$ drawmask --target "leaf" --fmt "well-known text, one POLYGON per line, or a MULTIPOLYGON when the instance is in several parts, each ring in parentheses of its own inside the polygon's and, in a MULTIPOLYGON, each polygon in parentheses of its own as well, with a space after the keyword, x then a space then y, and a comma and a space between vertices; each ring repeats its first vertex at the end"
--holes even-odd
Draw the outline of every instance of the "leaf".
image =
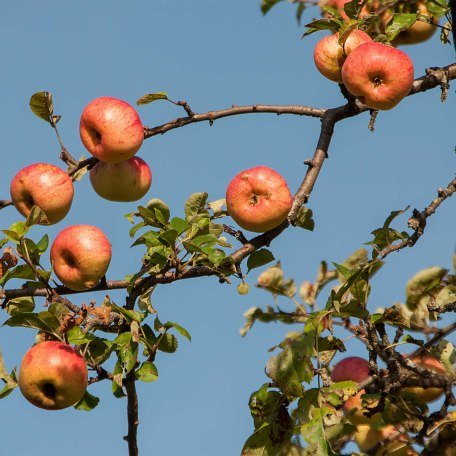
POLYGON ((247 264, 248 269, 247 274, 251 270, 262 266, 274 260, 275 259, 273 255, 269 250, 265 249, 261 249, 256 251, 255 251, 248 257, 247 264))
POLYGON ((304 33, 303 38, 317 31, 322 30, 327 30, 338 31, 342 24, 340 20, 333 18, 331 19, 319 19, 314 21, 304 26, 309 29, 304 33))
POLYGON ((158 371, 156 367, 152 362, 146 360, 136 372, 136 379, 145 382, 152 382, 158 379, 158 371))
POLYGON ((34 114, 49 123, 51 123, 51 119, 53 115, 53 105, 52 94, 46 91, 42 91, 36 93, 31 96, 29 104, 30 108, 34 114))
POLYGON ((294 225, 307 230, 311 231, 315 230, 314 229, 315 224, 313 219, 312 218, 313 214, 312 210, 303 206, 302 205, 299 209, 296 220, 294 221, 294 225))
POLYGON ((418 16, 417 14, 401 13, 394 13, 392 19, 388 23, 385 30, 387 37, 389 41, 394 40, 401 31, 406 30, 412 26, 416 21, 418 16))
POLYGON ((35 305, 33 297, 20 297, 22 298, 17 298, 6 301, 6 309, 9 314, 12 315, 18 314, 23 312, 27 312, 29 313, 33 312, 35 305))
POLYGON ((77 410, 90 411, 97 407, 100 401, 101 400, 97 397, 92 395, 87 391, 86 391, 83 397, 78 403, 73 406, 77 410))
POLYGON ((212 210, 214 214, 215 217, 222 216, 224 212, 222 207, 226 206, 226 200, 225 198, 210 202, 207 204, 208 208, 212 210))
POLYGON ((158 350, 168 353, 173 353, 177 351, 178 346, 178 342, 177 338, 173 335, 171 334, 165 333, 160 336, 160 341, 158 344, 158 350))
POLYGON ((208 195, 205 191, 201 193, 194 193, 190 195, 185 204, 184 213, 185 211, 185 217, 188 222, 191 223, 195 217, 199 214, 203 213, 208 215, 208 213, 205 209, 206 204, 208 195))
POLYGON ((96 339, 97 338, 93 335, 84 333, 80 326, 76 326, 67 331, 66 334, 69 343, 75 345, 82 345, 90 342, 96 339))
POLYGON ((175 217, 171 220, 170 225, 170 227, 178 232, 179 236, 180 235, 188 229, 190 225, 189 224, 186 220, 176 217, 175 217))
POLYGON ((49 244, 49 238, 47 234, 45 234, 36 245, 37 245, 38 249, 40 253, 44 253, 47 249, 49 244))
POLYGON ((163 99, 167 100, 168 99, 167 94, 166 92, 157 92, 155 93, 149 93, 144 95, 136 101, 137 106, 138 105, 145 105, 157 100, 163 99))
POLYGON ((26 231, 31 227, 34 225, 39 224, 49 224, 48 219, 45 213, 38 206, 34 205, 31 210, 26 220, 25 225, 25 231, 26 231))
POLYGON ((311 417, 308 422, 301 426, 301 435, 306 442, 313 446, 312 453, 315 456, 327 456, 332 454, 332 452, 328 446, 325 435, 323 417, 324 419, 324 411, 320 408, 316 408, 311 411, 311 417))
POLYGON ((306 8, 306 4, 304 3, 299 3, 297 9, 296 14, 296 18, 299 26, 301 23, 302 16, 306 8))
POLYGON ((191 337, 188 331, 176 322, 171 322, 167 321, 163 326, 167 329, 173 328, 175 329, 184 337, 189 341, 191 341, 191 337))
POLYGON ((137 311, 135 311, 126 309, 117 305, 110 300, 106 300, 104 304, 110 307, 115 311, 123 315, 130 324, 133 320, 138 322, 139 323, 147 316, 142 313, 137 311))
POLYGON ((26 312, 16 314, 11 317, 2 324, 4 325, 14 327, 22 327, 31 328, 42 331, 55 336, 60 339, 61 335, 57 331, 60 325, 59 320, 49 312, 45 311, 38 314, 26 312))
POLYGON ((273 7, 278 3, 285 0, 262 0, 261 7, 260 7, 263 14, 264 15, 266 15, 270 10, 273 7))
POLYGON ((420 300, 424 295, 432 293, 433 290, 440 285, 442 280, 448 272, 448 270, 435 266, 423 270, 419 272, 413 277, 409 281, 406 286, 406 294, 407 298, 406 302, 407 306, 410 310, 414 310, 420 300))
POLYGON ((313 367, 310 358, 305 355, 306 351, 306 341, 302 339, 288 341, 281 352, 277 355, 271 357, 267 364, 267 374, 287 396, 301 397, 304 392, 302 381, 310 382, 314 376, 313 367))

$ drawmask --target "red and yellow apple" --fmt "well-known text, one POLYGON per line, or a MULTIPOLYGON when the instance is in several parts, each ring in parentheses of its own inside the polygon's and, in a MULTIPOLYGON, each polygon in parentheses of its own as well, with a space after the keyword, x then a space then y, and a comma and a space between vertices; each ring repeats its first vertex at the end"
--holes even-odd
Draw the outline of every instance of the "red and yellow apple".
POLYGON ((412 7, 408 7, 403 10, 404 13, 413 12, 420 12, 422 17, 429 20, 429 23, 418 19, 410 28, 399 33, 399 34, 393 41, 393 45, 400 45, 415 44, 423 42, 427 40, 436 32, 439 19, 431 16, 429 10, 424 2, 419 2, 412 7))
POLYGON ((281 175, 271 168, 264 166, 258 166, 243 171, 236 175, 230 182, 226 191, 226 203, 229 214, 233 219, 241 228, 254 232, 264 232, 273 229, 282 223, 286 218, 291 208, 293 199, 285 179, 281 175))
POLYGON ((316 45, 314 49, 314 61, 317 68, 322 75, 331 80, 340 83, 342 82, 341 69, 347 57, 355 48, 364 43, 372 41, 371 37, 366 33, 360 30, 354 29, 349 35, 345 41, 343 47, 339 42, 339 33, 322 38, 316 45))
POLYGON ((118 163, 129 159, 138 151, 142 144, 144 137, 144 129, 138 113, 131 105, 124 101, 113 97, 101 97, 93 100, 86 106, 82 113, 80 121, 80 136, 83 143, 87 150, 94 156, 100 160, 109 163, 118 163))
POLYGON ((50 255, 52 266, 55 273, 61 282, 67 287, 76 291, 80 291, 92 288, 98 283, 105 274, 109 266, 111 258, 111 244, 103 232, 99 228, 89 225, 75 225, 66 228, 59 233, 52 244, 50 255))
POLYGON ((73 182, 66 172, 56 166, 45 163, 36 163, 22 169, 13 177, 10 187, 10 192, 12 201, 17 210, 26 218, 34 205, 38 206, 45 214, 47 220, 41 220, 39 224, 55 224, 62 220, 70 210, 74 194, 73 182))
POLYGON ((75 404, 84 396, 86 390, 88 373, 86 363, 83 357, 72 346, 56 341, 46 341, 38 344, 29 349, 24 356, 21 363, 19 377, 19 385, 21 392, 27 400, 37 407, 49 410, 58 410, 66 408, 75 404))
POLYGON ((152 175, 149 167, 145 161, 140 158, 135 156, 121 163, 111 163, 99 162, 90 170, 90 179, 92 186, 98 195, 105 199, 112 201, 125 202, 136 201, 143 197, 148 191, 151 185, 152 179, 152 175))
POLYGON ((411 59, 403 52, 391 46, 372 41, 361 45, 354 49, 347 58, 342 68, 342 80, 349 92, 370 108, 378 110, 389 110, 398 104, 411 90, 414 78, 414 68, 411 59))
MULTIPOLYGON (((369 362, 363 358, 357 357, 347 357, 336 364, 331 373, 331 379, 335 382, 340 382, 350 380, 360 384, 370 376, 369 362)), ((381 420, 381 414, 377 413, 371 417, 364 415, 363 411, 366 411, 366 407, 363 407, 362 396, 366 393, 364 389, 362 389, 351 397, 347 399, 343 406, 344 413, 347 414, 356 408, 356 412, 349 417, 349 421, 353 424, 372 424, 381 420)), ((377 403, 377 401, 371 401, 367 406, 373 408, 377 403)))
MULTIPOLYGON (((425 354, 417 357, 411 358, 411 361, 420 367, 424 368, 430 371, 438 374, 445 375, 446 373, 445 367, 443 365, 438 359, 429 354, 425 354)), ((403 388, 403 392, 404 391, 415 394, 425 402, 431 402, 437 399, 441 396, 443 392, 442 388, 430 387, 431 388, 413 387, 407 387, 403 388)))

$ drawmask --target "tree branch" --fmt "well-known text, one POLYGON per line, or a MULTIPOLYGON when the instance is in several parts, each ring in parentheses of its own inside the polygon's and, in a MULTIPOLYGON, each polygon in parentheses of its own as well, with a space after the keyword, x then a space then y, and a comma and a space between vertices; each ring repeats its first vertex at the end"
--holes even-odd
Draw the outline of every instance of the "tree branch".
POLYGON ((128 405, 127 404, 128 427, 128 434, 123 438, 128 442, 129 456, 138 456, 137 429, 139 424, 138 407, 138 398, 136 390, 136 385, 135 370, 133 369, 127 374, 123 383, 126 389, 128 405))

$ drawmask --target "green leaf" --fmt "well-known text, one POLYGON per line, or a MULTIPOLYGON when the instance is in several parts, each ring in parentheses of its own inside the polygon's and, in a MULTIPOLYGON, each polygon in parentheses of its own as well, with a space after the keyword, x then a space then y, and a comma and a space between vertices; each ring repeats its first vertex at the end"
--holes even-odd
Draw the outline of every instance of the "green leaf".
POLYGON ((307 340, 303 339, 298 339, 287 341, 282 351, 277 355, 271 357, 267 364, 267 374, 285 394, 289 396, 298 397, 302 396, 304 390, 301 382, 310 382, 314 376, 313 367, 310 358, 305 355, 307 348, 306 346, 307 340))
POLYGON ((92 395, 87 391, 86 391, 83 397, 78 403, 73 406, 77 410, 90 411, 97 407, 100 401, 101 400, 97 397, 92 395))
POLYGON ((13 315, 18 314, 23 312, 27 312, 29 313, 33 312, 35 305, 33 297, 20 297, 22 298, 17 298, 6 301, 6 309, 9 315, 13 315))
POLYGON ((321 408, 316 408, 311 411, 311 419, 301 427, 301 435, 306 442, 313 446, 312 450, 312 454, 316 456, 327 456, 333 454, 329 447, 328 443, 325 436, 323 419, 326 416, 321 408))
POLYGON ((156 367, 152 362, 146 360, 136 372, 136 379, 145 382, 152 382, 158 379, 158 371, 156 367))
POLYGON ((38 206, 34 205, 31 210, 27 218, 25 223, 25 227, 24 231, 26 232, 28 229, 34 225, 39 224, 49 224, 48 219, 45 213, 38 206))
POLYGON ((166 329, 173 328, 177 330, 180 334, 188 340, 191 341, 191 337, 188 331, 176 322, 169 322, 169 321, 165 323, 164 326, 166 329))
POLYGON ((95 335, 90 334, 86 334, 79 326, 75 326, 68 331, 66 333, 67 338, 69 343, 75 345, 82 345, 90 342, 96 339, 95 335))
POLYGON ((186 220, 176 217, 175 217, 171 220, 170 225, 170 227, 178 232, 179 236, 180 235, 188 229, 190 225, 189 224, 186 220))
POLYGON ((406 285, 407 306, 410 310, 414 310, 422 297, 430 293, 440 285, 442 280, 448 272, 448 270, 435 266, 418 272, 406 285))
POLYGON ((353 0, 344 4, 343 8, 345 13, 348 17, 350 19, 356 19, 363 5, 363 3, 358 0, 353 0))
POLYGON ((146 317, 143 313, 136 311, 126 309, 117 305, 113 302, 109 300, 105 302, 105 306, 106 305, 110 307, 115 311, 123 315, 130 324, 133 320, 138 322, 139 323, 144 320, 145 316, 146 317))
POLYGON ((158 92, 154 93, 149 93, 144 95, 140 98, 137 100, 136 104, 139 105, 145 105, 157 100, 163 99, 167 100, 168 99, 167 94, 166 92, 158 92))
POLYGON ((36 93, 31 96, 29 104, 30 108, 34 114, 49 123, 51 123, 50 119, 52 118, 53 114, 53 105, 52 94, 46 91, 42 91, 36 93))
POLYGON ((44 253, 47 249, 49 244, 49 238, 47 234, 45 234, 36 245, 37 245, 38 249, 40 253, 44 253))
POLYGON ((278 3, 285 0, 262 0, 261 7, 260 7, 263 14, 264 15, 266 15, 270 10, 273 7, 278 3))
POLYGON ((158 345, 158 350, 168 353, 175 353, 178 347, 178 342, 177 338, 173 335, 168 333, 165 333, 160 336, 160 341, 158 345))
POLYGON ((397 37, 400 32, 409 28, 414 24, 417 19, 418 15, 417 14, 401 13, 395 13, 392 18, 388 23, 385 30, 387 38, 390 41, 397 37))
POLYGON ((327 30, 338 31, 342 24, 340 20, 334 18, 332 19, 319 19, 311 22, 311 23, 304 25, 309 29, 304 33, 303 38, 317 31, 322 30, 327 30))
POLYGON ((178 235, 178 231, 174 229, 169 229, 164 231, 159 235, 159 239, 163 241, 167 245, 171 247, 174 247, 176 239, 178 235))
POLYGON ((315 223, 314 222, 313 217, 312 219, 313 214, 312 210, 303 206, 302 205, 299 209, 296 220, 294 221, 294 225, 307 230, 312 231, 314 230, 315 223))
POLYGON ((196 216, 203 213, 207 217, 209 217, 209 214, 205 207, 207 201, 208 195, 205 191, 201 193, 194 193, 190 195, 185 204, 184 210, 186 219, 189 223, 193 222, 196 216))
POLYGON ((154 199, 149 200, 147 204, 146 205, 147 209, 154 211, 156 218, 157 216, 157 210, 160 214, 162 219, 163 220, 167 223, 169 220, 170 214, 170 210, 167 204, 161 200, 157 198, 152 198, 154 199))
POLYGON ((45 332, 54 335, 60 339, 61 337, 57 330, 58 330, 60 323, 58 319, 53 315, 47 311, 43 311, 38 314, 26 312, 16 314, 11 317, 2 324, 4 325, 14 327, 22 327, 31 328, 45 332))
POLYGON ((248 257, 247 264, 248 272, 253 269, 257 268, 269 263, 275 259, 272 253, 268 250, 263 248, 254 252, 248 257))
POLYGON ((306 4, 304 3, 299 3, 297 9, 296 14, 296 18, 299 26, 301 23, 302 16, 306 8, 306 4))

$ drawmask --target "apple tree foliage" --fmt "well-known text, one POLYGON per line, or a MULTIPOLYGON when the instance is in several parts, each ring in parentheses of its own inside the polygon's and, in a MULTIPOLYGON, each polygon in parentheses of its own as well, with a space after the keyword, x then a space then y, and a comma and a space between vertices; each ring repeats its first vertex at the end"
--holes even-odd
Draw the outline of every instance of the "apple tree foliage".
MULTIPOLYGON (((189 332, 175 321, 161 321, 150 299, 157 286, 183 279, 214 275, 222 283, 235 281, 239 294, 248 294, 249 286, 244 279, 255 269, 262 268, 256 285, 269 293, 271 304, 264 307, 252 307, 245 314, 245 324, 240 333, 245 336, 255 324, 277 322, 291 327, 283 341, 271 349, 264 384, 250 395, 249 406, 253 421, 253 430, 240 453, 246 456, 338 455, 358 430, 341 408, 349 397, 366 387, 365 399, 374 399, 377 405, 365 411, 366 417, 381 414, 376 428, 394 425, 394 433, 371 447, 366 454, 390 454, 388 448, 394 440, 401 439, 412 455, 412 446, 423 454, 455 454, 456 417, 454 392, 456 351, 446 336, 456 329, 456 324, 439 329, 440 315, 456 310, 456 254, 452 271, 438 267, 421 270, 406 284, 406 301, 372 312, 367 310, 372 280, 390 253, 414 245, 424 233, 427 219, 456 191, 456 183, 453 179, 423 211, 414 210, 409 220, 409 231, 404 231, 397 218, 409 209, 392 211, 382 226, 374 230, 365 245, 341 263, 323 261, 317 268, 314 281, 304 280, 299 287, 294 279, 286 277, 271 242, 291 225, 308 230, 314 230, 313 212, 305 206, 318 175, 309 175, 315 167, 321 168, 329 143, 323 146, 309 164, 307 194, 296 194, 297 207, 293 208, 287 221, 277 228, 248 240, 243 233, 230 227, 224 200, 210 201, 207 193, 194 193, 184 202, 182 213, 173 215, 164 200, 154 199, 126 216, 132 225, 129 234, 132 246, 141 250, 143 255, 138 271, 122 280, 111 282, 104 280, 94 289, 107 290, 121 288, 126 289, 126 304, 115 303, 107 296, 101 305, 75 306, 66 296, 68 290, 54 282, 53 272, 42 267, 41 257, 48 254, 49 238, 35 239, 33 227, 43 219, 42 211, 36 205, 25 221, 18 221, 1 230, 3 237, 0 241, 0 296, 2 309, 9 315, 3 325, 27 327, 37 332, 37 340, 55 339, 77 346, 94 374, 90 381, 109 381, 114 397, 135 398, 135 381, 150 382, 158 381, 158 352, 175 353, 180 338, 191 340, 189 332), (335 327, 341 327, 364 342, 370 365, 370 378, 362 385, 349 381, 334 383, 330 377, 334 354, 348 351, 347 343, 335 334, 335 327), (408 345, 410 354, 430 353, 444 364, 447 376, 421 369, 403 358, 394 348, 398 345, 408 345), (443 394, 439 404, 433 411, 418 396, 400 391, 406 385, 441 387, 443 394), (283 312, 281 302, 292 303, 294 311, 283 312), (35 304, 38 297, 46 297, 45 306, 35 304), (108 360, 114 360, 112 372, 105 367, 108 360), (241 241, 242 247, 235 250, 233 241, 241 241), (432 338, 424 338, 434 328, 432 338)), ((367 30, 379 41, 390 42, 416 22, 429 20, 407 7, 410 2, 377 2, 368 15, 360 15, 361 9, 372 2, 354 0, 342 6, 348 21, 335 6, 323 6, 325 16, 306 24, 305 36, 321 30, 339 31, 341 43, 355 27, 367 30), (394 10, 387 24, 381 24, 381 12, 389 8, 394 10)), ((60 117, 54 114, 52 95, 48 92, 38 92, 30 100, 31 110, 56 130, 60 117)), ((432 0, 425 4, 433 17, 445 17, 449 20, 440 29, 442 42, 448 43, 451 26, 448 3, 432 0)), ((73 160, 60 141, 64 161, 73 180, 80 180, 95 161, 91 159, 73 160)), ((333 123, 369 110, 349 99, 347 106, 317 115, 324 120, 330 118, 333 123)), ((174 129, 196 120, 188 103, 170 101, 165 92, 141 96, 138 105, 165 99, 184 108, 187 114, 174 129)), ((9 372, 0 357, 1 399, 10 394, 18 384, 15 370, 9 372)), ((423 90, 441 85, 444 93, 448 80, 456 78, 456 69, 452 67, 431 77, 435 78, 423 90)), ((129 418, 129 453, 137 454, 134 409, 129 418)), ((98 405, 99 400, 87 391, 75 409, 90 410, 98 405)), ((296 8, 299 22, 309 1, 289 0, 296 8)), ((264 14, 284 0, 262 0, 261 9, 264 14)))

